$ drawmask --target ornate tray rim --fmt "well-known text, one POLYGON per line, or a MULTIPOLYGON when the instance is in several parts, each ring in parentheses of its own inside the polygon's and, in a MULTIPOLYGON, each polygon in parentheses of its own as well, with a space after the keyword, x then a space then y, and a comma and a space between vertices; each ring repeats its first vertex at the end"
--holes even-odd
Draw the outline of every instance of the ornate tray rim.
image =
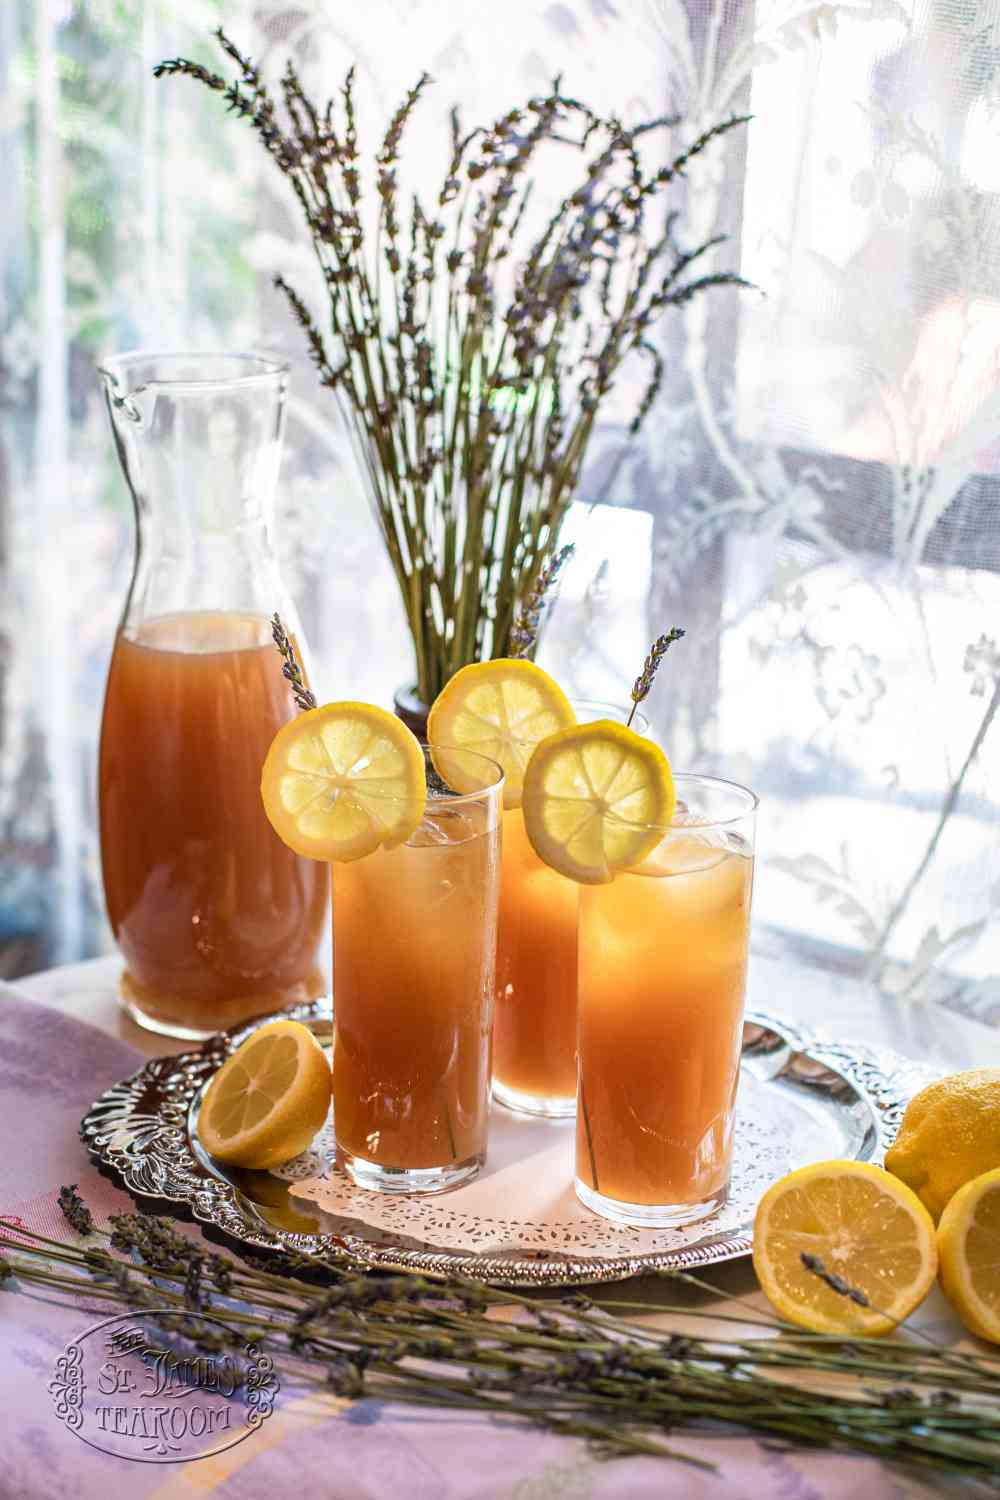
MULTIPOLYGON (((266 1017, 259 1017, 212 1037, 199 1050, 149 1060, 135 1074, 106 1090, 93 1104, 80 1123, 80 1137, 93 1160, 108 1171, 135 1200, 154 1198, 184 1205, 197 1222, 221 1232, 238 1252, 299 1253, 323 1262, 346 1259, 360 1269, 460 1275, 497 1286, 534 1287, 594 1284, 622 1280, 657 1269, 698 1267, 740 1257, 752 1249, 752 1232, 726 1232, 687 1248, 597 1259, 538 1252, 518 1258, 495 1254, 412 1249, 374 1244, 351 1232, 311 1234, 282 1230, 250 1216, 235 1185, 209 1172, 192 1148, 188 1128, 190 1105, 195 1094, 222 1062, 266 1017)), ((903 1112, 916 1087, 936 1076, 934 1070, 892 1051, 828 1040, 807 1028, 759 1010, 747 1011, 746 1020, 776 1034, 792 1050, 842 1076, 869 1104, 877 1138, 864 1159, 880 1161, 896 1134, 903 1112), (910 1087, 901 1075, 927 1075, 910 1087)), ((330 1001, 319 1000, 282 1013, 308 1022, 330 1019, 330 1001)))

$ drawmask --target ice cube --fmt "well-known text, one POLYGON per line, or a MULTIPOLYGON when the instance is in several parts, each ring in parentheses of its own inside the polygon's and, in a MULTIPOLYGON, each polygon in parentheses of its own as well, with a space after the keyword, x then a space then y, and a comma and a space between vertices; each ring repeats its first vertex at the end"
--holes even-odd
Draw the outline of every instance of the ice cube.
POLYGON ((709 824, 711 820, 704 815, 693 811, 682 802, 678 801, 675 807, 672 823, 676 827, 688 828, 693 827, 703 827, 709 824))
POLYGON ((431 796, 428 800, 422 821, 408 841, 409 847, 422 847, 461 844, 488 831, 486 812, 484 808, 473 803, 458 806, 452 805, 445 799, 438 799, 431 796))
POLYGON ((407 842, 408 847, 423 847, 445 845, 454 842, 448 822, 442 819, 438 813, 431 813, 429 807, 419 825, 407 842))
POLYGON ((750 858, 752 854, 752 846, 747 838, 737 832, 726 832, 725 837, 727 845, 731 852, 745 858, 750 858))
POLYGON ((690 832, 686 829, 699 826, 692 823, 682 832, 672 831, 663 838, 653 851, 634 872, 645 875, 666 876, 689 874, 714 868, 727 858, 728 851, 719 835, 715 831, 706 829, 701 832, 690 832))

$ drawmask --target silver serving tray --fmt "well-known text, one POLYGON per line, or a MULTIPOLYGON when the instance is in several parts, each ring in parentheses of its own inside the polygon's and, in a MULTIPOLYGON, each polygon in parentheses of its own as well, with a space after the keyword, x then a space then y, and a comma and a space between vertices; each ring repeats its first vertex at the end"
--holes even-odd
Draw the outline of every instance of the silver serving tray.
MULTIPOLYGON (((350 1261, 363 1268, 455 1273, 496 1285, 525 1286, 584 1284, 622 1279, 658 1268, 701 1266, 742 1256, 752 1248, 752 1206, 743 1211, 735 1186, 727 1224, 715 1217, 671 1235, 669 1247, 650 1250, 637 1231, 635 1249, 622 1254, 621 1229, 608 1225, 608 1254, 601 1253, 602 1219, 589 1226, 589 1254, 573 1253, 580 1234, 564 1234, 565 1224, 536 1225, 545 1248, 477 1248, 463 1232, 443 1245, 439 1228, 429 1242, 420 1240, 421 1213, 437 1224, 461 1219, 460 1190, 426 1199, 406 1198, 406 1233, 389 1233, 373 1213, 365 1223, 365 1194, 350 1216, 334 1216, 292 1192, 295 1174, 225 1170, 200 1147, 194 1127, 203 1091, 222 1062, 261 1023, 259 1019, 213 1037, 198 1051, 151 1060, 136 1074, 102 1093, 81 1121, 81 1136, 93 1159, 137 1199, 178 1206, 240 1251, 306 1254, 327 1263, 350 1261), (441 1219, 446 1200, 451 1212, 441 1219)), ((787 1167, 826 1157, 879 1161, 894 1137, 909 1098, 936 1073, 893 1053, 823 1040, 786 1021, 758 1012, 748 1014, 743 1037, 743 1073, 754 1090, 755 1112, 765 1114, 774 1106, 787 1161, 753 1161, 748 1205, 787 1167)), ((330 1036, 331 1004, 321 1000, 286 1013, 310 1026, 324 1042, 330 1036)), ((312 1173, 330 1167, 322 1149, 310 1153, 312 1173)))

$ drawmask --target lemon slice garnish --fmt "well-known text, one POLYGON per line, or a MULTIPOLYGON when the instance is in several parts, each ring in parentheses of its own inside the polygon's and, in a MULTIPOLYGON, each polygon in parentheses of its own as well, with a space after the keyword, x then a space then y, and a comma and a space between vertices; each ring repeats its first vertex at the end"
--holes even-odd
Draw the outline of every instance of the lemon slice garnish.
POLYGON ((214 1157, 229 1164, 262 1169, 285 1163, 305 1150, 326 1120, 331 1098, 331 1071, 324 1051, 308 1028, 295 1021, 274 1021, 256 1030, 223 1065, 208 1087, 198 1115, 198 1133, 203 1146, 214 1157))
POLYGON ((338 701, 298 715, 278 732, 267 754, 262 773, 261 790, 266 815, 280 838, 297 853, 323 861, 349 861, 365 856, 381 845, 389 849, 406 841, 420 824, 426 804, 425 758, 416 737, 397 717, 373 705, 338 701))
MULTIPOLYGON (((530 661, 503 658, 463 667, 450 679, 433 704, 428 718, 428 738, 433 746, 463 748, 498 762, 504 771, 504 807, 520 807, 524 770, 537 743, 552 733, 575 723, 575 714, 567 698, 552 677, 530 661)), ((473 792, 482 788, 482 765, 449 750, 432 750, 435 768, 457 792, 473 792)))
POLYGON ((753 1264, 763 1289, 781 1318, 818 1333, 880 1335, 890 1331, 923 1301, 935 1278, 938 1262, 933 1220, 914 1192, 886 1171, 867 1163, 835 1160, 797 1169, 773 1185, 759 1202, 754 1227, 753 1264), (867 1306, 834 1290, 802 1263, 802 1253, 815 1256, 828 1274, 837 1277, 868 1300, 867 1306))
POLYGON ((939 1223, 937 1236, 943 1290, 968 1329, 984 1339, 1000 1344, 1000 1167, 982 1174, 964 1185, 945 1207, 939 1223))
POLYGON ((524 777, 522 806, 526 832, 536 852, 545 863, 579 883, 598 884, 610 882, 616 873, 639 863, 655 850, 674 814, 675 794, 670 764, 661 748, 619 723, 602 720, 562 730, 541 741, 531 757, 524 777))

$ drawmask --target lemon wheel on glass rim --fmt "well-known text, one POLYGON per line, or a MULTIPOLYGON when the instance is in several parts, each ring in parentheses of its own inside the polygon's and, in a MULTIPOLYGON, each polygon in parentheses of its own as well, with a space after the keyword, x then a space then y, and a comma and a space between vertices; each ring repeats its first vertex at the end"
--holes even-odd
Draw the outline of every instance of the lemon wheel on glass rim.
POLYGON ((277 835, 295 852, 320 861, 348 861, 361 858, 381 846, 389 849, 406 842, 420 824, 426 804, 425 756, 413 733, 394 715, 370 704, 347 701, 331 703, 302 713, 279 730, 270 747, 262 770, 261 793, 266 814, 277 835))
POLYGON ((462 748, 499 763, 504 773, 504 808, 520 807, 524 772, 535 746, 548 735, 575 723, 575 712, 558 684, 533 662, 512 658, 503 658, 462 667, 446 684, 430 709, 427 733, 432 749, 436 770, 458 793, 479 790, 482 774, 471 761, 463 765, 462 748))
POLYGON ((617 873, 641 863, 661 842, 674 814, 676 799, 671 766, 661 747, 627 727, 607 719, 564 729, 543 740, 531 756, 524 778, 522 803, 525 828, 534 850, 545 863, 575 881, 586 884, 609 883, 617 873))

